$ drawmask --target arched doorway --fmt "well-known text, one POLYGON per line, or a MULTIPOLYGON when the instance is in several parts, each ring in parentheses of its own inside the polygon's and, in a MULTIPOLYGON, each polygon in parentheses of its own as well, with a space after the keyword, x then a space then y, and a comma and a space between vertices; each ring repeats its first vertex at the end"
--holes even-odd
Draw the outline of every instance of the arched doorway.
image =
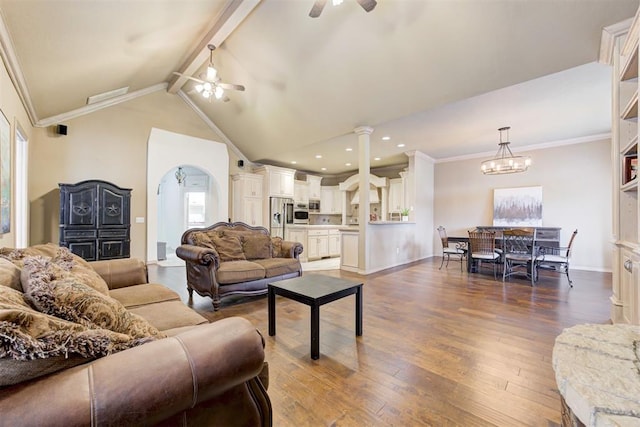
POLYGON ((157 209, 157 242, 158 261, 166 260, 169 265, 175 258, 175 249, 179 246, 182 234, 189 228, 202 227, 212 224, 219 216, 217 200, 218 196, 214 182, 214 178, 205 171, 197 167, 185 165, 169 170, 162 178, 158 186, 157 209))

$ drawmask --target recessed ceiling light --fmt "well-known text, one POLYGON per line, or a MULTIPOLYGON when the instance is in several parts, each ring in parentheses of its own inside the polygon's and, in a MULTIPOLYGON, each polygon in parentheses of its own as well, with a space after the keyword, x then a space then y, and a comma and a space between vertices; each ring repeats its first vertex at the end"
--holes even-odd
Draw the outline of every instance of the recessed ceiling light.
POLYGON ((391 139, 391 137, 389 136, 385 136, 381 138, 383 141, 387 141, 391 139))
POLYGON ((398 144, 397 147, 401 148, 405 146, 405 144, 401 143, 402 144, 398 144))
POLYGON ((345 163, 345 166, 351 166, 351 163, 345 163))
POLYGON ((379 157, 375 157, 374 160, 377 161, 381 160, 381 158, 379 157))
POLYGON ((351 148, 346 148, 346 151, 349 152, 350 152, 354 150, 351 148))
POLYGON ((297 162, 295 161, 291 161, 291 164, 297 164, 297 162))
POLYGON ((322 155, 318 155, 320 154, 316 155, 315 156, 316 159, 321 159, 322 157, 322 155))
POLYGON ((322 167, 321 170, 325 171, 328 169, 326 167, 322 167))

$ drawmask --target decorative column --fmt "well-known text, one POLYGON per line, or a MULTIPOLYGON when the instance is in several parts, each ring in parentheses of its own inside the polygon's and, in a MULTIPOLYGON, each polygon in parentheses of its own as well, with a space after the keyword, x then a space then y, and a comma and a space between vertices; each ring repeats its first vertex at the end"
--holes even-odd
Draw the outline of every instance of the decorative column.
POLYGON ((359 226, 358 253, 358 269, 361 271, 367 271, 367 263, 369 259, 369 248, 367 244, 367 232, 370 215, 370 196, 369 192, 370 184, 370 135, 374 129, 366 126, 354 128, 354 132, 358 135, 359 151, 359 214, 358 218, 359 226))

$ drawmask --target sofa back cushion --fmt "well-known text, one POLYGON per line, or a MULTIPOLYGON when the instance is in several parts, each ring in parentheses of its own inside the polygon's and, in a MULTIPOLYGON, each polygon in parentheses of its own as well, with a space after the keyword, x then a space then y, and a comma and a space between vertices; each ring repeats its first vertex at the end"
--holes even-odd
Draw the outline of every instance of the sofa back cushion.
POLYGON ((272 257, 272 245, 270 236, 259 233, 244 234, 241 239, 242 243, 242 247, 245 257, 250 260, 255 259, 266 259, 272 257))
POLYGON ((0 286, 6 286, 16 290, 22 292, 22 287, 20 281, 20 268, 7 259, 0 257, 0 286))
POLYGON ((217 235, 210 236, 213 243, 222 261, 231 261, 246 260, 245 254, 244 254, 241 241, 238 236, 227 234, 217 235))

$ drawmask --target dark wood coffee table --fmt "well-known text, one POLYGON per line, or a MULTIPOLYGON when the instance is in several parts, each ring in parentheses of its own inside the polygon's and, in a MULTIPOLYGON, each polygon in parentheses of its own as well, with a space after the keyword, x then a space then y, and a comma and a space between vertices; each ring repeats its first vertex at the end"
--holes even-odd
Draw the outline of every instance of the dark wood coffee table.
POLYGON ((316 274, 307 274, 300 277, 280 281, 268 284, 268 313, 269 335, 273 337, 276 333, 275 295, 279 295, 307 305, 311 307, 311 358, 315 360, 319 358, 319 312, 320 306, 353 294, 356 294, 355 311, 355 322, 356 336, 362 336, 362 283, 355 282, 333 277, 316 274))

